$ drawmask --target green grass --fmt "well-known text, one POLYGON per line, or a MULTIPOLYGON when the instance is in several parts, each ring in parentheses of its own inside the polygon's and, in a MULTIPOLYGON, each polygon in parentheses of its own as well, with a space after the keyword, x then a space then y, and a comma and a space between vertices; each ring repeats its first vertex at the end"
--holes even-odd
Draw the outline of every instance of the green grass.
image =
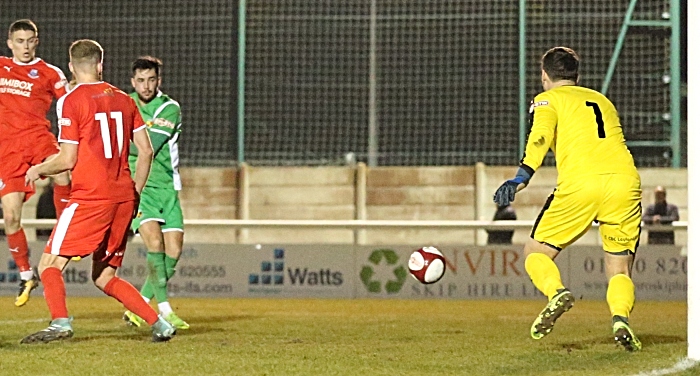
MULTIPOLYGON (((191 330, 182 331, 169 343, 150 343, 150 329, 129 329, 120 318, 124 308, 109 298, 69 298, 69 309, 74 316, 75 337, 61 343, 18 345, 21 337, 45 327, 49 319, 44 301, 37 295, 24 308, 14 308, 11 298, 0 298, 0 374, 33 375, 296 375, 518 375, 556 376, 571 375, 631 375, 671 367, 687 355, 686 304, 682 302, 638 302, 630 322, 645 346, 641 353, 627 353, 613 344, 607 304, 601 301, 581 301, 561 318, 553 332, 539 342, 529 338, 529 326, 544 305, 544 301, 344 300, 200 299, 174 299, 173 303, 179 315, 191 324, 191 330)), ((699 375, 700 367, 696 367, 675 375, 699 375)))

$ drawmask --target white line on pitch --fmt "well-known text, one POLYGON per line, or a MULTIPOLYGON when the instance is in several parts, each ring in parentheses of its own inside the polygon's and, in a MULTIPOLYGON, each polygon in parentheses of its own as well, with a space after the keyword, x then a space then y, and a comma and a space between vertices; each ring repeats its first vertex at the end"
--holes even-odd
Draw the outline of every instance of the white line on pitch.
POLYGON ((683 371, 691 368, 699 363, 693 360, 685 358, 681 360, 672 367, 670 368, 655 370, 644 372, 634 375, 635 376, 656 376, 669 375, 683 371))
POLYGON ((50 318, 43 318, 39 319, 34 319, 14 320, 0 320, 0 325, 13 324, 24 323, 45 322, 51 322, 50 318))

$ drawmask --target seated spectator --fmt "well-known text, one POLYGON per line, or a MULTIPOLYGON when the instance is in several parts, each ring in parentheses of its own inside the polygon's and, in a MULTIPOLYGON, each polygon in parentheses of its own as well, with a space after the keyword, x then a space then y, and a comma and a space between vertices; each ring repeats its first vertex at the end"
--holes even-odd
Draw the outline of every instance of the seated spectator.
MULTIPOLYGON (((664 187, 658 186, 655 190, 655 200, 654 204, 648 206, 643 215, 643 220, 645 225, 670 225, 674 221, 679 221, 679 214, 677 206, 666 202, 666 191, 664 187)), ((648 244, 674 244, 675 241, 673 229, 668 231, 648 231, 648 244)))
MULTIPOLYGON (((513 239, 514 230, 487 230, 488 236, 487 244, 512 244, 512 237, 513 239)), ((498 207, 493 218, 493 221, 508 220, 516 220, 517 218, 515 210, 509 204, 508 206, 498 207)))

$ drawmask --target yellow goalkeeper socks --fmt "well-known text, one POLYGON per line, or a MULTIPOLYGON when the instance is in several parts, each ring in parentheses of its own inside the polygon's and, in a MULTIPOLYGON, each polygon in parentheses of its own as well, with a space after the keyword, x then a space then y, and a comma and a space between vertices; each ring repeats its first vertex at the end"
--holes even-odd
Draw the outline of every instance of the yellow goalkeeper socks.
POLYGON ((607 291, 607 301, 612 315, 615 316, 629 317, 631 311, 634 305, 635 297, 635 287, 630 277, 623 274, 617 274, 610 279, 607 291))
POLYGON ((528 255, 525 261, 525 268, 535 286, 536 287, 551 300, 557 293, 557 290, 564 288, 558 268, 551 258, 541 253, 533 253, 528 255))

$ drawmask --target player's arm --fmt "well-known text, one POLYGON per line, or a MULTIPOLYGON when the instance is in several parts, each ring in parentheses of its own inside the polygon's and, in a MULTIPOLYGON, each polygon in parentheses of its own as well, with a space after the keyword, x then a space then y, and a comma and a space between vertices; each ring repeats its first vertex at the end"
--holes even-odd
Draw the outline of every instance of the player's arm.
POLYGON ((181 114, 179 105, 176 102, 172 101, 152 121, 152 125, 148 128, 154 153, 155 156, 173 136, 176 131, 178 131, 181 124, 181 114))
POLYGON ((56 174, 73 169, 77 161, 78 153, 78 143, 67 143, 63 142, 60 147, 60 152, 55 157, 51 158, 40 164, 30 167, 26 174, 25 179, 26 184, 32 183, 41 177, 44 177, 56 174))
POLYGON ((667 215, 663 216, 660 217, 660 222, 663 224, 670 224, 674 221, 678 221, 679 219, 679 214, 678 207, 674 205, 668 205, 668 210, 667 215))
POLYGON ((77 163, 79 139, 80 119, 84 119, 84 107, 79 105, 76 106, 74 101, 66 101, 67 96, 63 96, 58 101, 56 107, 59 131, 58 140, 60 144, 60 150, 58 154, 52 157, 48 158, 41 164, 30 167, 25 175, 25 184, 32 183, 41 177, 53 175, 73 169, 77 163))
POLYGON ((145 131, 147 127, 144 122, 141 115, 134 102, 132 100, 131 104, 133 113, 133 123, 135 128, 132 137, 132 144, 137 148, 137 159, 133 179, 135 183, 135 188, 138 194, 140 194, 148 179, 154 154, 148 131, 145 131))
POLYGON ((52 88, 52 93, 55 99, 60 98, 68 92, 70 87, 67 79, 63 72, 58 68, 52 66, 54 73, 51 82, 52 88))
POLYGON ((536 171, 541 165, 553 142, 558 117, 556 111, 551 105, 549 100, 543 98, 542 94, 536 97, 532 105, 532 126, 527 140, 524 154, 515 177, 503 183, 497 190, 494 195, 494 202, 500 206, 508 206, 514 199, 516 193, 525 188, 536 171))
POLYGON ((134 177, 136 191, 140 194, 147 181, 151 166, 154 154, 148 132, 144 131, 145 127, 139 130, 134 132, 133 138, 133 142, 137 149, 138 153, 134 177))
POLYGON ((642 220, 644 223, 649 225, 653 224, 655 214, 654 209, 654 205, 651 205, 647 207, 647 208, 643 213, 642 220))
POLYGON ((533 103, 532 126, 526 142, 525 152, 519 166, 531 177, 541 165, 552 145, 558 118, 557 113, 548 100, 540 95, 536 97, 533 103))

